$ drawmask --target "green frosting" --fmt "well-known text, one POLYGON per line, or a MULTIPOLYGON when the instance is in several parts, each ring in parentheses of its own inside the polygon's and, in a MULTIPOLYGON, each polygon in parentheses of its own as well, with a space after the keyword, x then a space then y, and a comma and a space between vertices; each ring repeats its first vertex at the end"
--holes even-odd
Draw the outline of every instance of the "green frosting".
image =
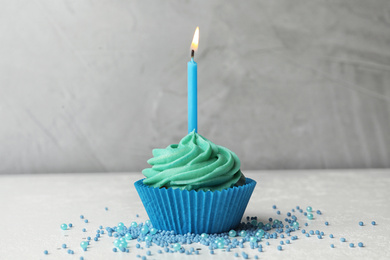
POLYGON ((236 154, 224 147, 215 144, 193 131, 182 139, 179 144, 173 144, 164 149, 153 149, 153 157, 147 161, 153 167, 142 170, 142 172, 146 177, 143 182, 147 185, 154 187, 179 188, 179 189, 213 191, 226 189, 231 187, 239 181, 242 174, 240 170, 240 161, 236 154))

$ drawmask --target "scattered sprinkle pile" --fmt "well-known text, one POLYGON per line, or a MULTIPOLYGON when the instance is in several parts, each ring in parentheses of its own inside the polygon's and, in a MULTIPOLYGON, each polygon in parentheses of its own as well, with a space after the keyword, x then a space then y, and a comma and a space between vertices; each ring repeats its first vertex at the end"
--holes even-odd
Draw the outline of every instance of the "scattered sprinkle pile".
MULTIPOLYGON (((104 227, 100 225, 97 230, 94 239, 89 236, 85 239, 81 239, 80 246, 83 251, 87 251, 91 243, 97 242, 104 236, 109 237, 113 239, 113 246, 111 250, 115 253, 120 252, 128 253, 132 250, 144 250, 144 256, 138 254, 137 257, 146 260, 148 256, 152 255, 149 247, 160 247, 160 249, 156 250, 157 254, 170 253, 181 253, 187 255, 199 255, 202 249, 196 247, 196 243, 208 247, 208 254, 214 255, 215 250, 224 250, 227 252, 231 252, 238 248, 248 248, 248 243, 251 250, 255 250, 259 253, 263 252, 263 246, 270 246, 269 240, 279 240, 275 249, 282 251, 288 245, 299 238, 299 233, 308 238, 313 236, 320 240, 325 236, 325 232, 318 230, 307 230, 300 227, 296 212, 310 220, 314 220, 313 208, 309 205, 305 211, 297 206, 287 213, 284 220, 269 218, 267 222, 258 221, 258 217, 246 217, 246 222, 242 222, 237 228, 228 232, 217 234, 176 234, 172 231, 166 231, 158 230, 152 226, 150 220, 146 220, 145 223, 138 223, 134 221, 127 226, 121 222, 112 227, 104 227), (128 242, 136 239, 135 249, 128 246, 128 242)), ((248 259, 248 254, 244 252, 239 253, 235 252, 233 256, 248 259)), ((62 230, 66 230, 73 227, 72 223, 64 224, 59 225, 62 230)), ((79 218, 88 224, 88 220, 81 214, 79 218)), ((68 248, 67 253, 72 255, 76 253, 72 250, 68 248)), ((305 227, 309 226, 309 222, 300 221, 305 227)), ((343 243, 347 241, 343 236, 338 239, 343 243)), ((364 247, 363 242, 358 242, 357 247, 364 247)), ((355 248, 355 243, 349 243, 349 248, 355 248)), ((43 250, 44 255, 49 255, 48 250, 43 250)), ((61 244, 63 249, 67 248, 67 244, 61 244)), ((322 215, 321 211, 317 210, 316 215, 322 215)), ((363 222, 359 221, 358 226, 364 226, 363 222)), ((333 239, 334 235, 329 233, 329 238, 333 239)), ((278 206, 274 205, 271 207, 276 210, 278 206)), ((277 210, 275 214, 280 215, 280 210, 277 210)), ((374 227, 377 223, 373 221, 371 223, 374 227)), ((258 255, 254 255, 254 259, 259 259, 258 255)), ((331 225, 327 220, 325 226, 331 225)), ((80 260, 84 260, 84 256, 80 256, 80 260)), ((333 242, 330 247, 335 248, 333 242)), ((86 232, 85 227, 81 231, 86 232)), ((104 210, 108 211, 107 206, 104 210)), ((136 218, 140 217, 137 213, 136 218)))

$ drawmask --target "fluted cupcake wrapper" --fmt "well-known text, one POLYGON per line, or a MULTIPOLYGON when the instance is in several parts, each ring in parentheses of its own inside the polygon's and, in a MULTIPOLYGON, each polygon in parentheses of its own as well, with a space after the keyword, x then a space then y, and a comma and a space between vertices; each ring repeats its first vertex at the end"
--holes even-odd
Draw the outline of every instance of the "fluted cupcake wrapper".
POLYGON ((143 184, 143 179, 136 182, 134 184, 149 217, 154 227, 160 230, 174 231, 177 234, 195 233, 196 234, 206 233, 211 234, 224 232, 236 227, 240 222, 244 213, 255 186, 257 182, 249 178, 246 178, 246 185, 231 188, 220 191, 192 191, 168 188, 154 188, 143 184))

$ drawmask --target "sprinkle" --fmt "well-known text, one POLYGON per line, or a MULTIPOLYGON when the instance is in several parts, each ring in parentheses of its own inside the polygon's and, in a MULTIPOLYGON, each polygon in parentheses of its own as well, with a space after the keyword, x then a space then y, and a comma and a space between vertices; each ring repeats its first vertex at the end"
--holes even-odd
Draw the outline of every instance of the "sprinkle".
POLYGON ((272 208, 275 209, 277 208, 276 205, 273 205, 272 208))
POLYGON ((334 248, 334 244, 330 244, 330 247, 333 248, 334 248))
POLYGON ((61 229, 63 230, 67 230, 68 227, 67 224, 61 224, 61 229))
POLYGON ((70 223, 67 225, 71 228, 73 226, 72 223, 70 223))
POLYGON ((86 232, 86 229, 84 228, 81 230, 84 232, 86 232))
POLYGON ((371 222, 372 225, 376 225, 376 222, 374 221, 371 222))
POLYGON ((341 243, 342 242, 345 242, 346 240, 346 239, 342 237, 343 238, 340 238, 341 243))
POLYGON ((329 224, 329 222, 326 221, 325 224, 327 227, 329 224))
POLYGON ((238 233, 234 230, 230 230, 229 232, 229 236, 231 237, 235 237, 237 234, 238 233))
POLYGON ((329 236, 330 238, 334 238, 333 234, 330 234, 329 236))
POLYGON ((363 247, 363 243, 361 242, 359 242, 358 245, 359 247, 363 247))
POLYGON ((308 219, 311 220, 313 219, 313 214, 312 213, 308 213, 307 216, 308 219))
MULTIPOLYGON (((279 215, 282 213, 278 210, 276 213, 279 215)), ((256 257, 256 256, 255 255, 255 257, 256 257)))
POLYGON ((44 250, 43 254, 44 253, 46 256, 48 254, 48 250, 44 250))
POLYGON ((84 219, 84 216, 82 215, 80 215, 80 219, 84 219))
POLYGON ((353 248, 355 246, 353 245, 355 244, 351 243, 350 242, 349 247, 353 248))
POLYGON ((66 249, 65 248, 68 246, 66 244, 62 244, 62 248, 66 249))
POLYGON ((282 250, 282 246, 279 245, 277 248, 280 252, 282 250))
POLYGON ((306 210, 308 211, 306 212, 312 212, 312 207, 311 206, 307 206, 306 210))
POLYGON ((363 226, 363 222, 361 220, 359 223, 360 226, 363 226))
POLYGON ((88 223, 88 219, 85 219, 84 222, 87 223, 88 223))
POLYGON ((286 244, 290 244, 290 240, 286 240, 286 242, 285 240, 286 244))
POLYGON ((178 243, 177 243, 173 245, 173 249, 176 251, 179 251, 181 249, 181 245, 178 243))
POLYGON ((105 207, 105 210, 108 211, 108 207, 105 207))
POLYGON ((322 214, 320 210, 318 210, 315 212, 319 215, 321 215, 322 214))
POLYGON ((239 235, 242 237, 244 237, 248 234, 247 233, 245 230, 241 230, 243 231, 240 231, 239 235))

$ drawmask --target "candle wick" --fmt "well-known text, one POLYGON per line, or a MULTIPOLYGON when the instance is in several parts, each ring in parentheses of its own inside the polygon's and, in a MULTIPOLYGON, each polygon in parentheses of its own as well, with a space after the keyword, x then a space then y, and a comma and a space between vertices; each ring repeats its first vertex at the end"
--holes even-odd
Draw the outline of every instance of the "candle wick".
POLYGON ((194 50, 191 50, 191 57, 193 60, 194 56, 194 52, 195 54, 194 50))

